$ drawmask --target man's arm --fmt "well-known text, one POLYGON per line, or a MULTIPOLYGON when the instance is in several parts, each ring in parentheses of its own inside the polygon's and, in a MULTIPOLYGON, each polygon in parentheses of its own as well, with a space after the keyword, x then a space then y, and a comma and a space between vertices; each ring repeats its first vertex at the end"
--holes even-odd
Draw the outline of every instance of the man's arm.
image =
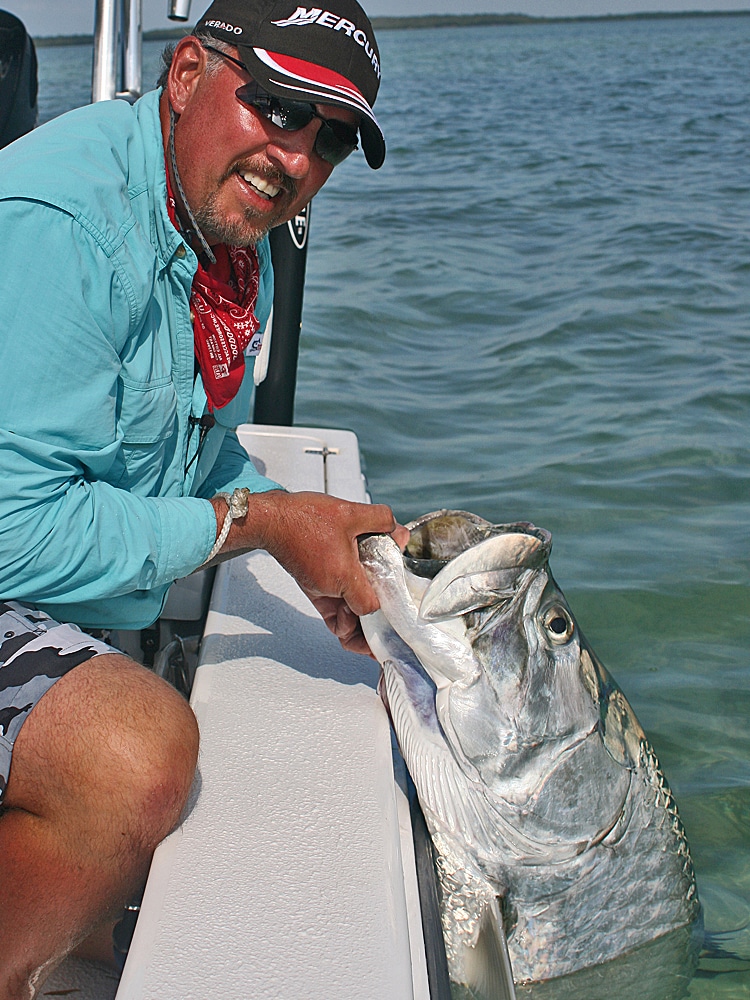
MULTIPOLYGON (((379 604, 360 563, 357 542, 359 535, 388 532, 401 546, 406 544, 409 531, 397 524, 390 507, 379 504, 360 504, 313 492, 290 493, 273 491, 249 495, 247 514, 232 521, 228 536, 215 562, 255 549, 265 549, 295 578, 344 647, 356 652, 369 653, 357 617, 378 610, 379 604)), ((214 497, 211 502, 216 515, 217 537, 225 521, 228 505, 223 497, 214 497)))

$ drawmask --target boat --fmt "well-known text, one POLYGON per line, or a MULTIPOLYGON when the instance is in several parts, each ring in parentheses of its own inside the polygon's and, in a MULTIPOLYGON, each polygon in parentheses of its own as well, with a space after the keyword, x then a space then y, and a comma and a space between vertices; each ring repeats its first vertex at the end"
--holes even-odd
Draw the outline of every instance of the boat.
MULTIPOLYGON (((134 901, 116 930, 116 942, 124 960, 122 971, 74 958, 67 959, 40 988, 39 997, 73 996, 80 1000, 372 1000, 450 1000, 451 992, 441 929, 431 845, 419 807, 377 691, 378 668, 374 661, 344 651, 290 576, 266 552, 256 550, 177 582, 171 589, 160 621, 139 633, 111 633, 110 642, 152 668, 188 696, 202 730, 199 768, 182 821, 156 850, 141 900, 134 901)), ((309 211, 272 232, 272 256, 277 274, 273 313, 259 365, 268 369, 256 393, 254 421, 238 428, 238 437, 260 470, 293 490, 315 490, 362 503, 370 500, 354 432, 292 425, 309 211)), ((92 100, 137 99, 141 91, 141 0, 96 0, 92 100)), ((169 17, 187 22, 190 0, 171 0, 169 17)))

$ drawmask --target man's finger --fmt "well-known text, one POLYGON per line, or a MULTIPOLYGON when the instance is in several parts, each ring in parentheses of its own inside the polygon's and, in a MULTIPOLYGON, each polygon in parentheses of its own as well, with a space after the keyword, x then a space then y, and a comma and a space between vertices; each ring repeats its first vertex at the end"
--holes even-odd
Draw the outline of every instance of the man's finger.
POLYGON ((360 563, 353 569, 348 584, 342 595, 346 604, 356 616, 360 617, 377 611, 380 607, 378 599, 360 563))
POLYGON ((408 529, 402 525, 398 524, 391 534, 394 540, 401 550, 403 551, 408 543, 410 537, 410 533, 408 529))
POLYGON ((382 504, 372 504, 367 506, 371 516, 367 520, 373 526, 360 533, 389 534, 399 527, 392 510, 388 505, 382 504))
POLYGON ((346 651, 368 656, 372 659, 376 659, 371 651, 363 634, 353 636, 347 640, 340 640, 342 646, 346 651))

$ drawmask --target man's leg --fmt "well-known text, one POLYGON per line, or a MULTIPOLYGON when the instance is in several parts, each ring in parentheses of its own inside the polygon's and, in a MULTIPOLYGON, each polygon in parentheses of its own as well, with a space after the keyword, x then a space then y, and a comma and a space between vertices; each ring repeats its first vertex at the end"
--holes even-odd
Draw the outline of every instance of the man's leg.
POLYGON ((0 1000, 29 1000, 37 987, 60 960, 107 920, 114 917, 145 879, 153 849, 175 825, 187 798, 197 759, 198 737, 196 721, 185 700, 166 683, 122 654, 108 653, 92 657, 58 679, 31 710, 16 739, 0 827, 0 1000))

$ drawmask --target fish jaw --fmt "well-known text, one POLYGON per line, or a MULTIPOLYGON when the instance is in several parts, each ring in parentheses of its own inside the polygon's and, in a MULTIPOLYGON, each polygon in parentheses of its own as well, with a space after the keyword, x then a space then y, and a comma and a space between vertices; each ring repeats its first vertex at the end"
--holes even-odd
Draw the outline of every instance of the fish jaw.
MULTIPOLYGON (((469 855, 461 846, 467 832, 473 840, 487 841, 490 832, 483 827, 481 811, 477 810, 474 794, 467 787, 467 777, 459 761, 455 759, 438 716, 436 695, 437 689, 414 652, 395 631, 381 610, 361 618, 364 633, 372 650, 382 666, 381 693, 389 712, 401 751, 418 792, 431 834, 445 844, 454 844, 452 851, 458 853, 465 863, 470 863, 469 855)), ((474 780, 475 790, 482 791, 474 780)))
MULTIPOLYGON (((463 628, 443 628, 420 620, 417 607, 407 582, 407 574, 400 549, 389 535, 371 535, 359 540, 360 560, 379 601, 381 609, 391 626, 400 637, 416 654, 423 666, 438 688, 443 688, 452 682, 460 680, 468 682, 478 673, 470 645, 464 636, 463 628)), ((412 591, 419 588, 412 582, 412 591)))
MULTIPOLYGON (((469 779, 450 749, 437 715, 436 689, 412 650, 396 634, 380 610, 362 620, 368 642, 382 665, 381 694, 388 708, 404 759, 418 790, 420 802, 435 849, 437 872, 441 888, 441 916, 451 981, 468 985, 504 982, 505 988, 499 995, 512 996, 512 973, 498 901, 504 887, 484 877, 476 855, 490 853, 496 840, 495 824, 491 821, 481 785, 469 779)), ((493 995, 497 992, 481 990, 475 995, 493 995)))

